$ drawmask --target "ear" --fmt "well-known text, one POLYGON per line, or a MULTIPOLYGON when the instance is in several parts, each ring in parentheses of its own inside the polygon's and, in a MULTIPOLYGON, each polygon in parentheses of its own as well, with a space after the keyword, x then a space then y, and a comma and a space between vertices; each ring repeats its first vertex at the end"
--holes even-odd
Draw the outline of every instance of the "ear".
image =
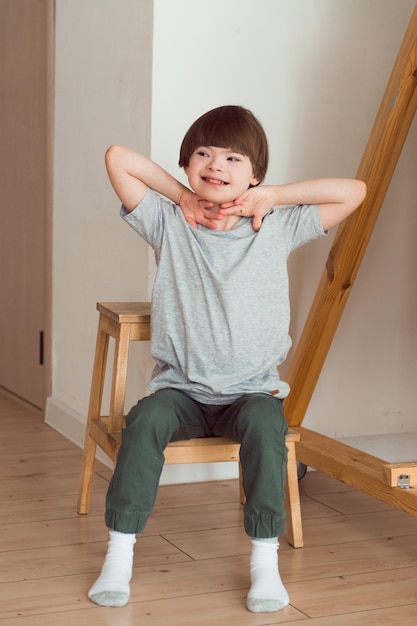
POLYGON ((260 182, 258 178, 254 176, 253 176, 251 180, 250 185, 252 187, 254 187, 260 184, 260 182))

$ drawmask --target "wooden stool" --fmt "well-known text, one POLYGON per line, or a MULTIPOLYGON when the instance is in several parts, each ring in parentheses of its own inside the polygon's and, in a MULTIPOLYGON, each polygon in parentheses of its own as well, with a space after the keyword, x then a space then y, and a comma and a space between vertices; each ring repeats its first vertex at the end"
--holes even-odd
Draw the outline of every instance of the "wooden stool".
MULTIPOLYGON (((88 514, 93 473, 97 444, 115 463, 121 442, 121 432, 124 426, 124 404, 129 342, 150 340, 150 302, 126 303, 97 303, 97 308, 100 314, 99 321, 84 450, 78 508, 79 514, 88 514), (101 416, 101 408, 109 342, 110 336, 115 341, 109 416, 101 416)), ((209 437, 169 443, 165 451, 165 464, 201 463, 239 461, 239 444, 231 440, 218 437, 209 437)), ((292 547, 303 547, 303 540, 295 445, 300 439, 300 434, 290 429, 286 439, 288 451, 286 494, 287 530, 287 538, 292 547)), ((244 504, 244 495, 240 481, 240 495, 244 504)))

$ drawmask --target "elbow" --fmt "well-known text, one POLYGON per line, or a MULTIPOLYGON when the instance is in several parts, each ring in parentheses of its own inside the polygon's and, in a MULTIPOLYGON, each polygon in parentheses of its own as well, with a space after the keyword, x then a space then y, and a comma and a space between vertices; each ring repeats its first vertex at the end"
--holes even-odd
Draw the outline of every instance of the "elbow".
POLYGON ((348 194, 346 198, 345 206, 344 215, 343 219, 347 217, 352 213, 356 211, 366 198, 367 188, 366 184, 364 181, 357 179, 350 179, 350 188, 348 194))
POLYGON ((111 169, 112 165, 115 163, 120 161, 120 158, 122 150, 123 150, 121 146, 116 145, 112 145, 106 150, 105 155, 105 162, 107 169, 111 169))
POLYGON ((357 207, 361 205, 365 199, 366 197, 367 190, 367 186, 365 182, 361 180, 356 179, 357 191, 357 207))
POLYGON ((365 199, 367 191, 367 187, 365 182, 361 180, 357 179, 351 179, 351 186, 347 200, 346 206, 347 210, 347 215, 353 212, 362 204, 365 199))

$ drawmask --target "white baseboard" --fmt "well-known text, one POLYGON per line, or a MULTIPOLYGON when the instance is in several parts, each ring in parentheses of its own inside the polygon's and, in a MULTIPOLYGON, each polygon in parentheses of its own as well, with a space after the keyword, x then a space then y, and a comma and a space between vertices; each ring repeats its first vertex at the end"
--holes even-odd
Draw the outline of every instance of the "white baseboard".
MULTIPOLYGON (((386 460, 389 463, 409 461, 415 461, 417 457, 417 433, 399 433, 395 434, 351 437, 341 439, 342 442, 386 460)), ((233 462, 226 463, 196 464, 171 465, 165 466, 162 474, 160 484, 175 484, 221 480, 226 480, 238 478, 238 464, 233 462)), ((50 397, 47 402, 45 417, 46 423, 79 447, 83 448, 86 418, 55 397, 50 397)), ((99 449, 96 457, 109 468, 113 467, 111 460, 99 449)))
MULTIPOLYGON (((177 484, 231 479, 238 478, 238 464, 234 462, 221 463, 169 465, 164 467, 161 478, 160 484, 177 484)), ((54 429, 82 449, 84 443, 84 438, 86 418, 57 398, 48 397, 45 415, 45 422, 54 429)), ((98 448, 97 458, 110 468, 114 467, 111 460, 98 448)))
MULTIPOLYGON (((79 447, 83 449, 85 432, 86 418, 57 398, 52 396, 48 398, 45 413, 45 422, 55 430, 79 447)), ((111 461, 102 451, 98 449, 97 454, 97 459, 99 460, 110 468, 114 467, 111 461)))

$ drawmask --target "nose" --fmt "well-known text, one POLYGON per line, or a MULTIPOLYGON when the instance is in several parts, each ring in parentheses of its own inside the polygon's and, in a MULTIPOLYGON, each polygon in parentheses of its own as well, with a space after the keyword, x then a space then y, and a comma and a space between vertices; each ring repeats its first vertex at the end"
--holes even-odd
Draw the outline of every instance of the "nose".
POLYGON ((209 163, 209 169, 213 171, 220 171, 221 169, 221 165, 219 157, 216 155, 212 155, 212 156, 209 163))

